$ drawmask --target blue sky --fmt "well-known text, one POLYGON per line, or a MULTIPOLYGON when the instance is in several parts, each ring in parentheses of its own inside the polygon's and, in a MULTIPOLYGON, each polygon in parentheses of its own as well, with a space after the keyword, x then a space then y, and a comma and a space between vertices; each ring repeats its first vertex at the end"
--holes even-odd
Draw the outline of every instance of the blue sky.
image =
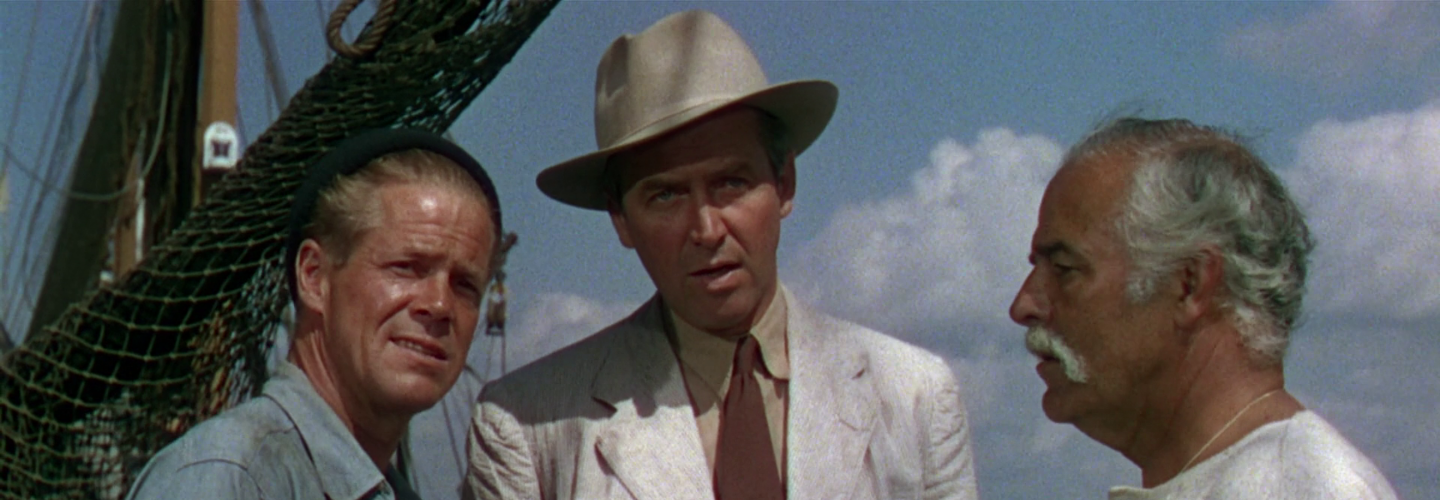
MULTIPOLYGON (((1290 389, 1372 456, 1405 498, 1440 498, 1440 373, 1431 367, 1440 356, 1440 285, 1429 265, 1440 244, 1440 3, 1190 2, 785 2, 670 3, 665 2, 563 2, 494 83, 454 125, 453 136, 493 172, 510 227, 520 233, 520 247, 510 261, 513 321, 508 346, 510 367, 553 350, 619 318, 654 292, 636 257, 620 246, 603 214, 561 206, 540 194, 532 180, 540 169, 594 149, 592 110, 594 67, 606 45, 622 32, 637 32, 672 11, 704 7, 723 16, 750 42, 772 80, 827 78, 840 87, 840 106, 827 132, 798 160, 799 194, 780 246, 782 278, 800 297, 833 314, 891 332, 945 356, 960 377, 972 418, 981 490, 986 498, 1102 498, 1110 484, 1138 484, 1139 472, 1119 455, 1066 426, 1049 423, 1038 408, 1042 386, 1005 309, 1027 270, 1025 255, 1041 191, 1063 148, 1115 109, 1142 109, 1151 117, 1179 116, 1245 133, 1292 187, 1319 239, 1305 315, 1286 362, 1290 389)), ((40 145, 74 36, 87 4, 44 1, 24 101, 16 101, 33 2, 0 2, 0 117, 17 105, 20 126, 0 137, 32 167, 43 159, 40 145)), ((420 484, 434 499, 452 496, 458 464, 444 433, 461 433, 477 384, 466 382, 441 406, 416 421, 422 452, 420 484)), ((322 65, 326 55, 315 1, 267 1, 291 93, 322 65)), ((241 131, 253 139, 274 116, 248 15, 242 8, 241 131)), ((33 185, 10 168, 10 208, 0 229, 7 247, 22 239, 16 213, 41 205, 33 185)), ((471 350, 476 368, 498 373, 498 343, 481 338, 471 350)), ((27 268, 5 259, 2 306, 31 291, 10 285, 27 268)))

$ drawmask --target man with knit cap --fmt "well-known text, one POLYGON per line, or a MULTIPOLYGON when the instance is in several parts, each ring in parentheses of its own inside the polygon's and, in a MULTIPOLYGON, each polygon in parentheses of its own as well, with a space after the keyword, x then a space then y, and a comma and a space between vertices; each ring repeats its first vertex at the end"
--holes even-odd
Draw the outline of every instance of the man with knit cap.
POLYGON ((779 498, 975 498, 976 490, 967 419, 954 375, 941 358, 877 332, 818 313, 796 299, 778 280, 776 266, 781 221, 791 212, 796 188, 795 158, 820 135, 834 112, 838 92, 831 82, 811 80, 770 85, 749 47, 731 27, 710 12, 691 11, 669 15, 639 34, 620 36, 604 54, 597 71, 595 121, 598 150, 543 170, 536 181, 543 193, 567 205, 606 212, 622 245, 635 251, 658 291, 652 299, 622 321, 487 385, 477 407, 469 439, 468 495, 478 498, 774 499, 779 498))
POLYGON ((466 151, 439 136, 422 130, 384 129, 362 133, 341 142, 309 169, 292 207, 285 265, 297 317, 287 356, 264 385, 262 394, 198 425, 159 452, 136 477, 129 499, 405 500, 419 498, 391 462, 412 417, 437 403, 453 387, 465 364, 488 284, 497 273, 504 250, 499 200, 487 172, 466 151))

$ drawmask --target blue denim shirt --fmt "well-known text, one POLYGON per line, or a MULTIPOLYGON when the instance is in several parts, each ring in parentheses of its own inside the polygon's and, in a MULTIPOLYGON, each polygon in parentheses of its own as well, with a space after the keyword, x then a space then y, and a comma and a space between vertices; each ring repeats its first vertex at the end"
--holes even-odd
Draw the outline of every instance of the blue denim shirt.
POLYGON ((266 383, 261 395, 200 424, 159 452, 141 472, 127 497, 132 500, 194 498, 217 499, 257 499, 402 500, 418 498, 393 467, 383 475, 329 405, 316 393, 305 374, 291 363, 282 360, 276 374, 266 383))

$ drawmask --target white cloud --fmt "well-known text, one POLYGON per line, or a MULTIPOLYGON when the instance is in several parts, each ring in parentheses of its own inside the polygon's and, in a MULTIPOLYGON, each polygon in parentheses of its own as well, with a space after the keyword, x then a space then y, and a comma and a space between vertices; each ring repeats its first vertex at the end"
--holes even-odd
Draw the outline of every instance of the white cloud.
POLYGON ((566 293, 541 293, 521 309, 507 328, 508 338, 508 367, 513 369, 582 339, 621 319, 639 307, 640 303, 612 302, 566 293))
MULTIPOLYGON (((474 372, 463 376, 440 404, 416 416, 411 423, 417 491, 425 498, 458 498, 460 481, 465 461, 465 439, 474 403, 478 398, 485 378, 496 378, 501 374, 500 363, 501 343, 498 338, 477 337, 468 358, 474 372)), ((512 313, 505 344, 506 366, 511 370, 583 338, 623 318, 640 304, 636 303, 608 302, 572 294, 544 293, 533 299, 512 297, 528 305, 512 313)))
POLYGON ((1286 180, 1302 204, 1319 244, 1313 259, 1309 308, 1313 315, 1332 313, 1363 314, 1394 319, 1412 319, 1440 312, 1440 283, 1429 270, 1440 251, 1440 100, 1411 112, 1386 114, 1349 122, 1325 121, 1311 127, 1298 141, 1297 166, 1286 171, 1286 180))
MULTIPOLYGON (((1023 137, 1003 128, 983 131, 971 145, 946 138, 932 149, 930 163, 912 174, 909 189, 886 198, 840 208, 817 238, 804 245, 786 282, 822 309, 896 334, 946 356, 962 383, 971 418, 982 490, 1008 498, 1100 496, 1109 485, 1138 482, 1137 470, 1119 454, 1089 439, 1071 426, 1049 423, 1039 405, 1043 387, 1020 343, 1020 329, 1009 322, 1005 311, 1028 266, 1023 262, 1044 186, 1063 152, 1061 146, 1046 137, 1023 137)), ((1440 436, 1416 431, 1440 426, 1433 401, 1440 379, 1427 365, 1440 351, 1430 325, 1440 318, 1440 284, 1424 266, 1440 249, 1440 107, 1439 103, 1410 112, 1381 115, 1351 122, 1328 121, 1314 125, 1298 141, 1297 165, 1282 171, 1321 243, 1311 267, 1308 325, 1299 330, 1286 367, 1293 390, 1374 458, 1402 491, 1434 491, 1415 479, 1435 467, 1435 460, 1421 451, 1440 445, 1440 436), (1387 330, 1357 326, 1355 322, 1388 322, 1387 330), (1361 337, 1385 345, 1362 349, 1356 344, 1361 337)))
POLYGON ((1440 344, 1433 333, 1440 316, 1438 312, 1425 319, 1392 326, 1384 325, 1391 320, 1348 319, 1332 314, 1296 333, 1286 368, 1290 390, 1307 405, 1328 420, 1380 467, 1404 498, 1440 498, 1440 484, 1434 481, 1435 470, 1440 466, 1434 451, 1440 444, 1440 372, 1431 369, 1435 359, 1440 358, 1440 344))
POLYGON ((1378 75, 1413 77, 1424 86, 1440 82, 1440 17, 1440 3, 1407 1, 1334 1, 1297 19, 1284 22, 1257 22, 1230 34, 1224 41, 1224 48, 1229 54, 1253 61, 1280 73, 1300 76, 1333 86, 1351 86, 1352 82, 1378 75))
MULTIPOLYGON (((1028 267, 1024 260, 1043 189, 1063 151, 1055 141, 999 128, 982 131, 970 145, 946 138, 931 149, 930 162, 912 173, 909 189, 886 198, 840 208, 815 240, 804 243, 786 270, 786 281, 800 296, 824 310, 888 331, 946 356, 960 381, 970 414, 982 493, 998 498, 1067 498, 1103 495, 1109 485, 1138 483, 1138 470, 1118 454, 1068 426, 1048 422, 1039 406, 1043 387, 1021 345, 1022 330, 1009 322, 1005 312, 1028 267)), ((1425 493, 1436 462, 1426 451, 1440 445, 1440 437, 1428 430, 1440 427, 1433 398, 1440 380, 1427 366, 1440 351, 1431 334, 1440 306, 1440 288, 1421 264, 1440 251, 1440 215, 1435 198, 1440 188, 1440 110, 1440 103, 1410 112, 1377 116, 1352 122, 1327 121, 1314 126, 1298 140, 1297 165, 1283 171, 1321 243, 1312 266, 1309 324, 1298 332, 1286 368, 1294 391, 1373 457, 1402 491, 1425 493), (1392 322, 1387 328, 1366 328, 1362 317, 1392 322)), ((510 327, 511 368, 569 344, 623 317, 638 305, 552 292, 523 302, 510 327)), ((428 445, 426 493, 453 491, 453 452, 440 443, 428 445)), ((455 432, 437 411, 423 420, 441 436, 455 432)), ((453 417, 462 416, 466 393, 449 407, 453 417)))
POLYGON ((930 153, 930 164, 912 174, 909 190, 889 198, 841 208, 817 238, 801 247, 791 282, 798 293, 843 316, 894 331, 916 332, 928 325, 942 325, 984 317, 1003 324, 1011 294, 1017 289, 1028 267, 1025 257, 1044 185, 1061 158, 1062 148, 1049 138, 1019 135, 1005 128, 983 130, 971 146, 949 139, 942 140, 930 153))
POLYGON ((982 495, 1003 498, 1060 498, 1101 495, 1109 485, 1132 481, 1133 467, 1119 455, 1089 440, 1071 426, 1049 423, 1039 405, 1044 386, 1033 371, 1034 361, 1023 349, 1023 330, 1008 320, 1008 306, 1029 267, 1025 260, 1044 188, 1064 152, 1059 143, 1042 136, 1023 136, 1002 127, 983 130, 970 145, 944 138, 931 150, 929 163, 913 173, 907 190, 886 198, 840 208, 817 238, 804 244, 785 281, 803 298, 814 302, 820 309, 904 338, 945 356, 960 380, 970 419, 982 495))

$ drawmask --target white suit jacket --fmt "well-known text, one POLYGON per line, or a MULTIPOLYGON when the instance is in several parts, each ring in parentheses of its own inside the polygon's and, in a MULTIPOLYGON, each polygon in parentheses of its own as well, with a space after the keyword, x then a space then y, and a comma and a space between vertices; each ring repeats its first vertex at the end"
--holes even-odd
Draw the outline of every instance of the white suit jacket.
MULTIPOLYGON (((469 463, 465 486, 467 498, 546 499, 713 499, 712 480, 679 365, 663 327, 665 310, 657 295, 626 319, 487 385, 478 402, 467 442, 469 463)), ((788 338, 791 373, 786 432, 786 489, 790 499, 828 499, 977 498, 967 418, 954 376, 941 358, 883 334, 806 309, 782 288, 788 302, 788 338)))

